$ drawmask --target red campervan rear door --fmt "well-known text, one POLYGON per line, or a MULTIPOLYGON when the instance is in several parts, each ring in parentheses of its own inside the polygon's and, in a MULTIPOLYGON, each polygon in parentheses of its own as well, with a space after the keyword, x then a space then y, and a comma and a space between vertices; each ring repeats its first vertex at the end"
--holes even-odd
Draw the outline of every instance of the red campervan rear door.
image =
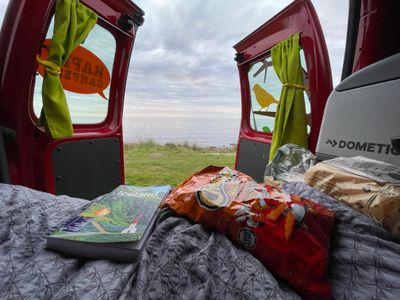
POLYGON ((303 74, 304 86, 310 87, 304 94, 308 125, 309 148, 314 152, 316 146, 325 104, 332 87, 331 70, 326 46, 320 24, 314 8, 310 0, 296 0, 270 20, 234 46, 237 52, 236 57, 240 78, 242 109, 241 122, 236 161, 236 169, 248 174, 257 180, 262 182, 265 167, 268 162, 269 152, 274 128, 274 121, 277 104, 282 89, 282 85, 272 65, 270 50, 274 45, 296 33, 300 33, 300 44, 301 48, 300 55, 303 74), (266 95, 265 100, 270 104, 266 109, 265 102, 257 101, 257 93, 266 95))
POLYGON ((80 0, 82 4, 88 7, 98 15, 98 20, 83 43, 73 52, 61 71, 61 82, 64 88, 73 125, 74 136, 54 139, 38 123, 42 108, 42 98, 43 68, 39 67, 36 56, 46 57, 46 48, 53 35, 55 0, 28 1, 10 0, 3 23, 0 42, 0 85, 0 125, 16 132, 16 139, 9 142, 6 146, 11 183, 24 185, 32 188, 57 194, 65 194, 90 199, 107 192, 124 182, 122 124, 122 116, 125 86, 131 52, 137 29, 143 22, 143 11, 129 0, 80 0))

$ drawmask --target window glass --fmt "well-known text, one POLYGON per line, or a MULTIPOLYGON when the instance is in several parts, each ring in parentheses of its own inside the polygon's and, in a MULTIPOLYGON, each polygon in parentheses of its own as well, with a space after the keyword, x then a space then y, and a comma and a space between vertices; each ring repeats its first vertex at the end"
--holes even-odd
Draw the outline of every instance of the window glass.
POLYGON ((251 102, 250 121, 252 129, 261 132, 272 132, 274 124, 274 117, 276 110, 279 97, 282 89, 282 85, 272 65, 272 61, 270 57, 267 57, 251 65, 248 73, 251 95, 251 102))
MULTIPOLYGON (((253 130, 260 132, 267 133, 273 132, 275 116, 276 111, 282 89, 282 84, 273 67, 271 57, 267 57, 252 64, 249 69, 248 74, 251 96, 250 124, 253 130)), ((301 63, 303 70, 304 85, 308 87, 308 82, 305 59, 303 50, 301 50, 300 55, 301 63)), ((310 101, 307 91, 305 91, 304 96, 306 108, 306 112, 309 116, 311 112, 310 101)), ((308 132, 310 132, 310 126, 308 126, 308 132)))
MULTIPOLYGON (((106 118, 108 110, 108 102, 110 90, 110 80, 103 78, 111 75, 116 47, 115 39, 111 33, 96 23, 81 47, 91 52, 82 56, 71 54, 70 59, 63 68, 60 76, 66 80, 63 85, 73 124, 92 124, 101 122, 106 118), (76 87, 83 84, 85 88, 76 87)), ((35 85, 33 104, 35 114, 39 117, 42 107, 42 97, 41 92, 43 80, 42 76, 37 73, 35 85)), ((47 33, 46 39, 51 39, 53 32, 54 17, 47 33)))
POLYGON ((310 133, 311 127, 311 102, 309 88, 308 72, 307 71, 306 62, 303 49, 301 49, 300 52, 300 58, 301 64, 303 71, 303 82, 304 86, 308 89, 303 92, 304 96, 306 113, 308 118, 307 132, 310 133))

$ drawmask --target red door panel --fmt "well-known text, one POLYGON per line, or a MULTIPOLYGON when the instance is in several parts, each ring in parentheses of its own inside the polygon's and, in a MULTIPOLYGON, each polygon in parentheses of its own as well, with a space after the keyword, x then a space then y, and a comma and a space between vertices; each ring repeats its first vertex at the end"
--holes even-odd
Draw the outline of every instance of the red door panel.
POLYGON ((400 8, 400 2, 396 0, 377 1, 373 0, 360 0, 360 8, 357 31, 357 40, 353 50, 354 52, 354 61, 351 61, 352 65, 352 73, 380 60, 400 52, 400 39, 397 38, 400 28, 399 12, 400 8))
POLYGON ((38 79, 36 56, 41 53, 41 48, 53 16, 55 0, 27 1, 11 0, 4 19, 0 39, 0 124, 16 131, 16 141, 7 145, 7 152, 11 181, 10 182, 53 193, 66 193, 71 195, 84 197, 85 193, 79 192, 86 183, 94 189, 88 195, 94 196, 103 193, 124 181, 122 125, 122 117, 125 86, 130 57, 137 29, 143 20, 143 12, 129 0, 82 0, 81 2, 100 15, 97 24, 115 39, 115 54, 112 62, 111 79, 108 93, 107 108, 102 122, 74 124, 74 133, 72 137, 54 140, 37 125, 37 114, 34 110, 35 84, 38 79), (73 161, 63 169, 64 176, 55 173, 55 157, 60 157, 59 152, 65 145, 69 149, 75 149, 74 142, 85 158, 78 164, 73 161), (112 153, 115 160, 112 172, 108 172, 110 166, 102 168, 104 164, 104 155, 93 154, 90 145, 103 145, 108 144, 106 153, 112 153), (84 171, 86 175, 75 191, 71 182, 65 184, 72 189, 58 188, 60 180, 72 180, 84 171), (92 174, 87 170, 96 165, 92 174), (133 25, 129 30, 129 24, 133 25))

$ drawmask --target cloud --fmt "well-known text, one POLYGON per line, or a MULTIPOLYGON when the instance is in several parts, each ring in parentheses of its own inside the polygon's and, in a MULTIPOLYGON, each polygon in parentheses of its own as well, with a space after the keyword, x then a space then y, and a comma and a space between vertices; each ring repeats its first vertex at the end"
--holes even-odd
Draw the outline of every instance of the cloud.
POLYGON ((313 1, 316 10, 320 20, 321 26, 323 30, 329 53, 332 72, 334 85, 337 85, 340 81, 341 74, 343 63, 344 52, 347 27, 348 5, 348 1, 342 0, 336 1, 334 6, 330 1, 318 0, 320 1, 313 1))
MULTIPOLYGON (((139 29, 134 48, 125 102, 142 107, 156 108, 160 105, 167 106, 172 105, 181 109, 195 105, 214 112, 216 107, 234 110, 237 117, 240 112, 240 99, 239 80, 236 64, 233 59, 235 52, 232 46, 258 27, 292 1, 251 1, 245 2, 237 0, 227 1, 190 1, 178 0, 170 1, 140 0, 135 2, 146 12, 144 25, 139 29)), ((333 8, 323 0, 315 1, 316 10, 321 16, 321 22, 326 35, 335 79, 337 83, 340 74, 345 35, 345 23, 347 12, 340 4, 342 0, 333 8)))
MULTIPOLYGON (((127 84, 125 102, 129 110, 157 110, 161 113, 165 111, 184 113, 185 109, 191 111, 227 113, 238 117, 240 113, 240 86, 236 64, 233 59, 235 52, 232 46, 261 25, 291 2, 290 0, 280 1, 255 0, 251 1, 233 0, 208 1, 200 0, 176 0, 172 1, 162 0, 139 0, 135 1, 146 13, 144 25, 139 28, 133 52, 127 84)), ((347 0, 336 1, 334 5, 324 0, 313 1, 319 15, 328 46, 335 83, 338 83, 342 66, 347 16, 347 0)), ((1 22, 8 1, 0 0, 0 14, 1 22)))
POLYGON ((0 0, 0 24, 2 24, 4 15, 7 7, 8 1, 9 0, 0 0))

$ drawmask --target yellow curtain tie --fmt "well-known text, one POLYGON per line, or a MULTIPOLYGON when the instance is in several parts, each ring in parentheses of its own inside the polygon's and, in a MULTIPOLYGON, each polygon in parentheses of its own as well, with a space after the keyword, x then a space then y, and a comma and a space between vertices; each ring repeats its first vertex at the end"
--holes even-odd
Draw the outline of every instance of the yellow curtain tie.
POLYGON ((308 90, 308 88, 302 85, 287 83, 288 84, 283 84, 283 87, 289 87, 301 89, 306 90, 308 90))
POLYGON ((47 72, 53 75, 60 75, 61 71, 61 68, 56 64, 50 61, 42 60, 38 54, 36 57, 38 63, 44 67, 46 71, 47 72))

